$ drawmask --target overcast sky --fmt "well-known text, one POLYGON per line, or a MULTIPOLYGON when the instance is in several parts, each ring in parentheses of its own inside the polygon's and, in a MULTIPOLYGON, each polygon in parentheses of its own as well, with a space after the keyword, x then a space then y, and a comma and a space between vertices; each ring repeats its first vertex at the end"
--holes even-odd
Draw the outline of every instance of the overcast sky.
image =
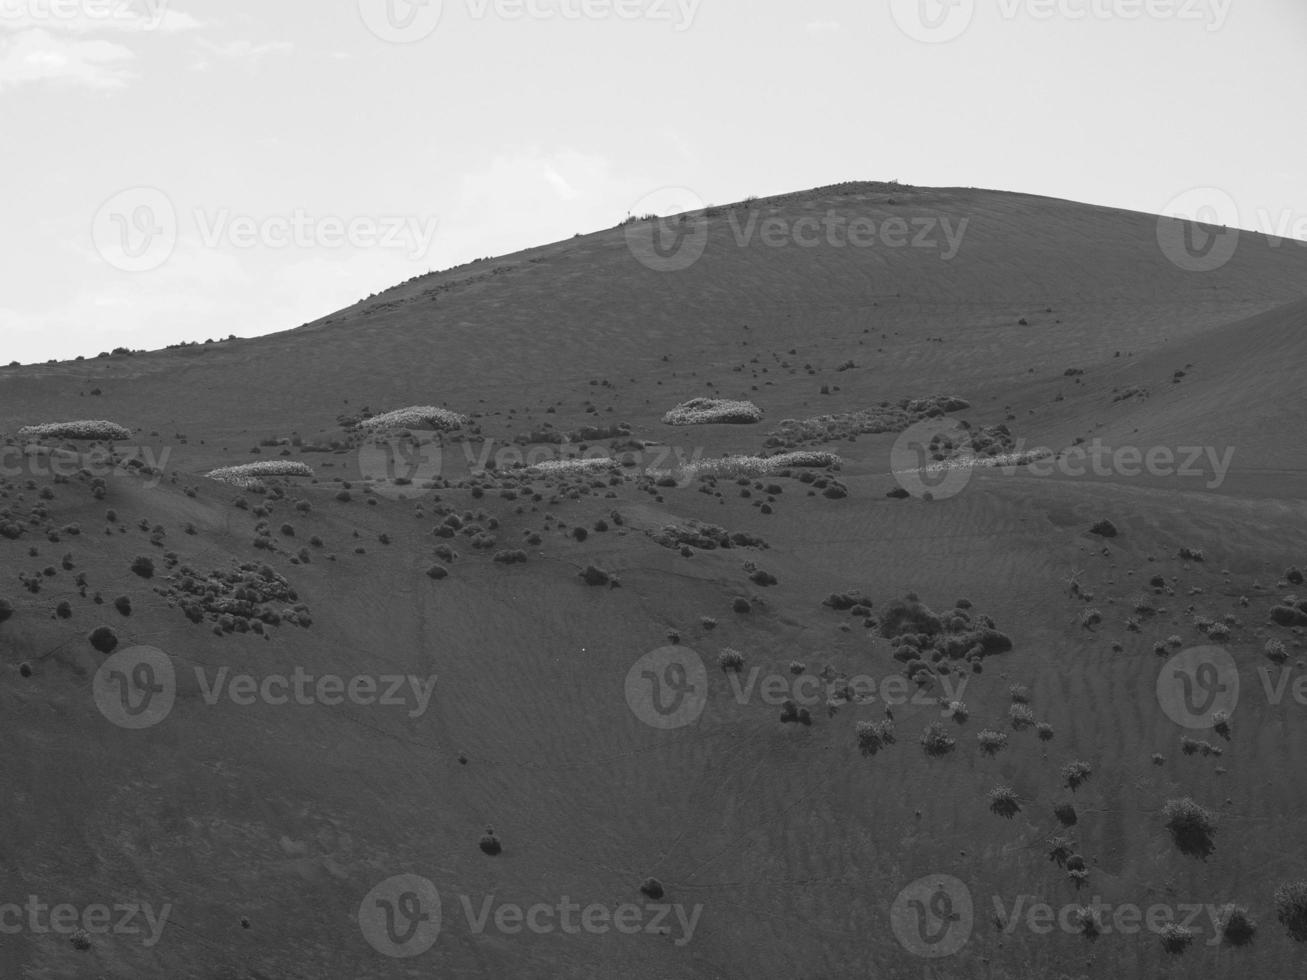
POLYGON ((299 325, 416 274, 612 226, 662 187, 685 187, 704 202, 723 203, 853 179, 1018 190, 1157 213, 1205 205, 1227 223, 1307 238, 1307 3, 1302 0, 440 0, 0 0, 0 332, 3 364, 272 331, 299 325))

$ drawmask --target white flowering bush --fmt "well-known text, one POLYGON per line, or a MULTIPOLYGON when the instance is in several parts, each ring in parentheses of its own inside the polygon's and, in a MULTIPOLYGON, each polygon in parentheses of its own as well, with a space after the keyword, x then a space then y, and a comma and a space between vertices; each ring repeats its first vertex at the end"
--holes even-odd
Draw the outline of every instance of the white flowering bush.
POLYGON ((664 423, 670 425, 687 425, 721 423, 747 424, 761 421, 763 414, 760 408, 751 402, 704 398, 694 398, 677 406, 666 414, 663 419, 664 423))
POLYGON ((376 432, 407 428, 446 430, 452 430, 460 428, 468 422, 467 417, 446 409, 433 406, 412 406, 406 408, 398 409, 364 419, 358 423, 358 428, 365 431, 376 432))
POLYGON ((109 440, 123 441, 131 438, 131 431, 116 423, 103 420, 80 420, 76 421, 47 423, 20 428, 18 432, 19 438, 36 439, 109 440))
POLYGON ((713 476, 729 478, 758 476, 772 473, 788 467, 822 467, 838 465, 841 461, 837 454, 826 452, 792 452, 769 457, 738 455, 706 460, 698 460, 687 464, 681 472, 685 477, 692 479, 702 476, 713 476))
POLYGON ((579 457, 575 458, 543 461, 529 467, 528 471, 548 476, 565 476, 594 473, 617 468, 619 464, 616 459, 605 457, 579 457))
POLYGON ((302 462, 267 460, 220 468, 205 474, 208 478, 247 490, 255 490, 263 488, 262 477, 314 477, 314 471, 302 462))

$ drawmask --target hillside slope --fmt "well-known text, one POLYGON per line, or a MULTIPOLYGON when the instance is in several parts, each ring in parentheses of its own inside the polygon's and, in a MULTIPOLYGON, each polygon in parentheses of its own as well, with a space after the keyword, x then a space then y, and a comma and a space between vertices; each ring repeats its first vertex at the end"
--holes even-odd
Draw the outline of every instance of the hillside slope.
POLYGON ((1275 622, 1307 553, 1301 390, 1307 253, 1248 238, 1220 271, 1183 274, 1158 251, 1157 218, 1020 195, 860 184, 789 195, 713 215, 704 257, 685 271, 658 273, 639 263, 619 228, 407 283, 313 325, 258 340, 0 371, 0 425, 8 438, 0 489, 0 594, 14 609, 0 625, 0 779, 11 801, 0 816, 0 873, 16 901, 168 907, 157 943, 121 929, 77 945, 47 928, 0 934, 0 975, 28 978, 592 977, 1297 976, 1303 949, 1275 918, 1276 885, 1307 877, 1298 772, 1307 756, 1300 704, 1265 693, 1301 672, 1303 629, 1275 622), (1183 473, 977 467, 926 496, 904 496, 903 450, 918 426, 964 425, 973 438, 1009 437, 1013 448, 1210 449, 1229 470, 1183 473), (840 213, 969 220, 962 245, 948 262, 928 249, 736 246, 749 212, 797 217, 840 213), (1086 939, 1078 925, 1041 932, 1023 914, 1035 903, 1068 909, 1093 902, 1203 909, 1190 947, 1171 954, 1153 931, 1086 939), (1174 697, 1158 690, 1183 648, 1224 648, 1241 691, 1227 734, 1176 723, 1174 697), (442 405, 471 417, 451 430, 368 441, 362 416, 408 405, 442 405), (87 442, 17 437, 20 424, 105 417, 134 430, 110 464, 87 442), (439 939, 404 945, 405 888, 373 891, 403 875, 429 879, 442 896, 439 939), (666 426, 663 414, 689 397, 750 398, 765 414, 758 424, 666 426), (1218 826, 1209 854, 1186 853, 1168 834, 1163 806, 1188 795, 1210 810, 1218 826), (779 449, 838 453, 811 466, 694 472, 678 462, 779 449), (268 477, 254 490, 205 478, 213 466, 254 461, 307 463, 313 476, 268 477), (608 927, 533 929, 496 909, 571 903, 608 927), (114 705, 163 703, 136 695, 171 671, 174 704, 156 723, 132 729, 114 705), (1224 945, 1208 907, 1245 904, 1261 926, 1251 946, 1224 945), (587 472, 526 470, 513 464, 587 448, 620 464, 587 472), (353 697, 279 698, 297 674, 361 682, 353 697), (942 619, 893 643, 896 604, 913 592, 942 619), (679 691, 697 710, 684 726, 660 726, 657 707, 679 691), (861 752, 857 725, 889 720, 896 740, 861 752), (970 638, 951 653, 912 648, 933 632, 970 638), (961 884, 951 918, 932 889, 946 877, 961 884), (956 742, 931 755, 920 740, 934 722, 956 742), (985 616, 1010 642, 978 652, 985 616), (1008 786, 1017 808, 993 808, 987 793, 1008 786), (901 399, 957 398, 943 414, 901 399), (88 641, 104 625, 118 637, 111 653, 88 641), (1007 736, 992 753, 976 737, 986 728, 1007 736), (605 918, 634 907, 629 935, 605 918), (1073 785, 1063 768, 1076 761, 1091 774, 1073 785), (1083 859, 1086 881, 1067 875, 1070 855, 1083 859), (787 697, 808 717, 781 721, 787 697), (490 827, 503 851, 479 846, 490 827), (1071 849, 1050 861, 1050 837, 1071 849))

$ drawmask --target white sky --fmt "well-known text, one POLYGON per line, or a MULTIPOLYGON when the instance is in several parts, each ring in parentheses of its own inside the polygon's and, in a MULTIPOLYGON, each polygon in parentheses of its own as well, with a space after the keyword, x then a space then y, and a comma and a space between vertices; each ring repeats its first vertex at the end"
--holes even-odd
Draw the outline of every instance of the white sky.
POLYGON ((1307 239, 1307 2, 1299 0, 437 0, 0 0, 0 364, 287 329, 421 273, 614 225, 660 187, 680 186, 715 204, 853 179, 1002 188, 1158 213, 1192 187, 1214 188, 1235 212, 1227 223, 1307 239), (378 243, 399 220, 401 248, 378 243), (331 222, 356 227, 346 243, 331 222))

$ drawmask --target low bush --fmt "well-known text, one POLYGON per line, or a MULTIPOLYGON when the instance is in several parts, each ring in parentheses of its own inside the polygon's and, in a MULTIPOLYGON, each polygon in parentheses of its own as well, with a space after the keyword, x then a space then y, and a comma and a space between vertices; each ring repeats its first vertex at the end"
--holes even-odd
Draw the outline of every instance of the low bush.
POLYGON ((80 420, 76 421, 47 423, 22 427, 16 432, 20 439, 54 439, 123 441, 131 439, 131 431, 116 423, 103 420, 80 420))
POLYGON ((702 424, 747 424, 760 422, 763 416, 761 409, 751 402, 709 398, 696 398, 680 404, 665 414, 663 420, 665 424, 678 426, 702 424))
POLYGON ((1284 925, 1293 939, 1300 942, 1307 941, 1307 881, 1300 880, 1282 884, 1277 888, 1274 898, 1278 921, 1284 925))

